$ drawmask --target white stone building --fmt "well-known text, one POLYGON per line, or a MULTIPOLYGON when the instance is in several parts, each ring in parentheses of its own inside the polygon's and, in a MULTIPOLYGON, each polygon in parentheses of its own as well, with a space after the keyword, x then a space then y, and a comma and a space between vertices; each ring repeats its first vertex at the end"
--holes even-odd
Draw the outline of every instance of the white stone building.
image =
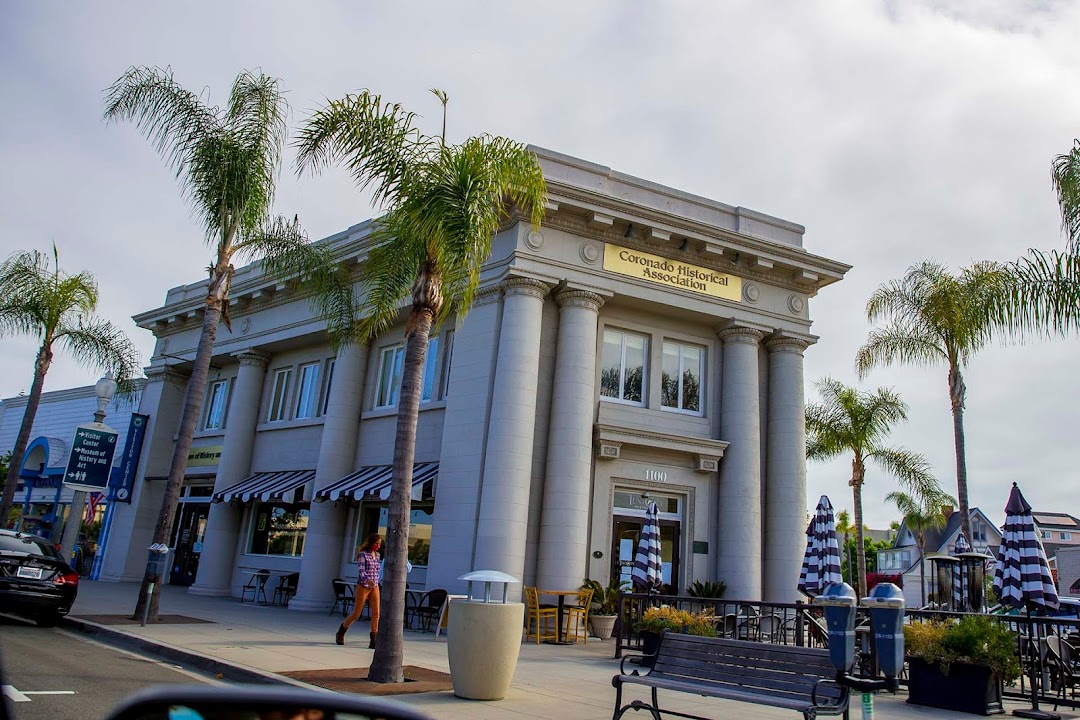
MULTIPOLYGON (((535 147, 544 169, 550 197, 540 230, 517 218, 498 233, 477 300, 463 324, 449 323, 433 332, 417 435, 409 582, 458 591, 460 575, 474 569, 499 569, 547 589, 576 589, 586 575, 603 581, 625 568, 644 515, 643 492, 660 504, 667 580, 674 591, 697 579, 724 579, 731 598, 795 600, 806 524, 803 352, 814 343, 808 303, 820 288, 842 279, 849 266, 807 252, 800 225, 661 186, 535 147)), ((250 572, 259 568, 301 573, 293 609, 325 608, 331 600, 331 578, 355 576, 354 557, 359 539, 385 524, 386 490, 392 458, 403 325, 365 347, 351 346, 334 355, 321 322, 288 283, 272 283, 254 266, 239 269, 232 285, 232 331, 220 327, 205 405, 185 479, 173 565, 195 570, 191 592, 236 595, 250 572)), ((164 305, 134 318, 158 337, 140 410, 152 416, 133 504, 118 511, 114 531, 131 537, 126 550, 107 554, 102 579, 140 578, 164 485, 191 359, 198 339, 206 282, 170 289, 164 305)), ((362 223, 327 239, 341 260, 361 273, 371 224, 362 223)))

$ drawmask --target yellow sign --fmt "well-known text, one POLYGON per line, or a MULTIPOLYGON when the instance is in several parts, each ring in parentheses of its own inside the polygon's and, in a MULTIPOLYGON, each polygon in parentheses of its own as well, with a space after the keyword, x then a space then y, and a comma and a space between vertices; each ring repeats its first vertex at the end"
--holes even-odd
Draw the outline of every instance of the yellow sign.
POLYGON ((651 254, 611 244, 605 244, 604 269, 627 276, 641 278, 659 284, 685 289, 715 297, 739 302, 742 296, 741 278, 712 270, 651 254))
POLYGON ((223 446, 219 445, 213 446, 203 446, 191 448, 188 455, 187 462, 187 467, 198 466, 215 466, 219 464, 223 446))

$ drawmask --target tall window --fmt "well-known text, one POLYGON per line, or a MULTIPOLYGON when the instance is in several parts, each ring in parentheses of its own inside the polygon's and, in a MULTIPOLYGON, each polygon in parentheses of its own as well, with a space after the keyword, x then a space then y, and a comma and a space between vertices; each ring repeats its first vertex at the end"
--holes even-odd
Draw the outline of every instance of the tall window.
POLYGON ((213 383, 210 388, 207 400, 207 409, 204 427, 206 429, 219 429, 223 427, 228 394, 228 380, 222 380, 213 383))
POLYGON ((318 381, 319 371, 319 363, 312 363, 299 366, 299 384, 297 396, 295 419, 310 418, 315 417, 318 401, 319 385, 318 381))
POLYGON ((603 339, 601 377, 601 397, 637 404, 642 404, 645 369, 648 342, 647 337, 615 330, 605 329, 603 339))
MULTIPOLYGON (((428 565, 433 517, 433 508, 412 506, 410 514, 410 524, 408 536, 408 559, 411 564, 422 567, 428 565)), ((387 538, 388 516, 388 507, 366 507, 366 511, 357 525, 357 533, 355 541, 354 558, 358 557, 360 547, 364 539, 371 533, 379 533, 383 538, 387 538)))
POLYGON ((268 422, 272 422, 285 420, 287 415, 287 408, 288 394, 292 371, 292 368, 286 368, 277 371, 274 376, 271 399, 268 416, 268 422))
MULTIPOLYGON (((405 345, 397 345, 383 349, 380 356, 380 367, 378 379, 378 389, 375 408, 388 408, 397 406, 399 396, 405 351, 405 345)), ((421 401, 426 402, 432 399, 439 340, 437 336, 429 339, 428 351, 423 372, 421 401)))
POLYGON ((251 554, 299 557, 303 555, 309 512, 307 503, 295 506, 258 503, 254 509, 254 521, 249 550, 251 554))
POLYGON ((698 346, 666 341, 663 344, 662 390, 662 407, 700 414, 702 406, 702 383, 704 359, 704 348, 698 346))
POLYGON ((328 407, 336 360, 335 358, 330 358, 327 362, 326 380, 322 405, 322 414, 325 415, 327 411, 328 407))

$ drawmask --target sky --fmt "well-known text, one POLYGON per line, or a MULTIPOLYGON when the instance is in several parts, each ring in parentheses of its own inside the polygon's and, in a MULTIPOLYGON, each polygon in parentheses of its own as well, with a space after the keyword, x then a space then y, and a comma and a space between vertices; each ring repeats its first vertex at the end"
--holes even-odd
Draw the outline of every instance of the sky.
MULTIPOLYGON (((1030 247, 1061 248, 1065 244, 1049 175, 1053 156, 1068 151, 1080 129, 1080 4, 1050 0, 874 0, 702 2, 624 0, 538 3, 350 2, 20 3, 0 2, 0 254, 57 246, 62 267, 95 273, 101 288, 98 312, 126 329, 148 362, 154 339, 129 318, 163 303, 166 289, 203 278, 210 255, 172 176, 135 127, 102 122, 103 91, 130 65, 171 66, 180 82, 220 104, 239 70, 257 68, 284 80, 295 126, 324 101, 367 87, 418 112, 430 132, 438 130, 439 107, 429 87, 449 92, 449 141, 487 131, 580 157, 642 178, 803 224, 807 251, 854 265, 844 281, 824 289, 809 305, 819 342, 806 352, 807 399, 815 399, 812 382, 827 375, 869 389, 892 386, 910 406, 909 421, 896 429, 889 441, 927 456, 944 488, 955 490, 954 453, 945 368, 888 368, 858 379, 852 361, 869 328, 863 309, 869 293, 919 261, 934 259, 956 270, 977 260, 1012 260, 1030 247)), ((1013 481, 1035 507, 1080 515, 1074 457, 1080 419, 1077 338, 988 347, 967 367, 967 457, 971 502, 999 522, 1013 481)), ((342 170, 297 179, 288 150, 274 209, 299 218, 313 240, 339 231, 375 213, 342 170)), ((827 493, 838 510, 851 507, 850 458, 808 465, 808 503, 827 493)), ((0 398, 28 390, 36 344, 29 339, 2 338, 0 398)), ((864 488, 865 522, 880 529, 897 515, 884 498, 897 484, 872 467, 864 488)), ((46 391, 91 383, 99 376, 60 354, 47 377, 46 391)))

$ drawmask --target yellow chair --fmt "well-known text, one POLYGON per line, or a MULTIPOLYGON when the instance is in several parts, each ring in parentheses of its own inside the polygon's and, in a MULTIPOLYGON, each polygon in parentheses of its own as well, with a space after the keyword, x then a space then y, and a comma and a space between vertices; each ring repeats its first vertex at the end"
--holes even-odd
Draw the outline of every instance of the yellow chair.
POLYGON ((592 590, 583 590, 577 595, 576 604, 564 607, 564 612, 567 618, 566 639, 572 639, 576 644, 578 636, 582 638, 584 644, 587 644, 588 630, 588 617, 590 609, 592 594, 592 590))
POLYGON ((557 609, 552 607, 541 607, 539 603, 537 587, 524 587, 526 604, 525 629, 526 642, 532 635, 532 629, 535 623, 535 633, 537 645, 543 640, 557 640, 556 626, 557 622, 557 609), (550 631, 548 631, 548 620, 550 620, 550 631))

